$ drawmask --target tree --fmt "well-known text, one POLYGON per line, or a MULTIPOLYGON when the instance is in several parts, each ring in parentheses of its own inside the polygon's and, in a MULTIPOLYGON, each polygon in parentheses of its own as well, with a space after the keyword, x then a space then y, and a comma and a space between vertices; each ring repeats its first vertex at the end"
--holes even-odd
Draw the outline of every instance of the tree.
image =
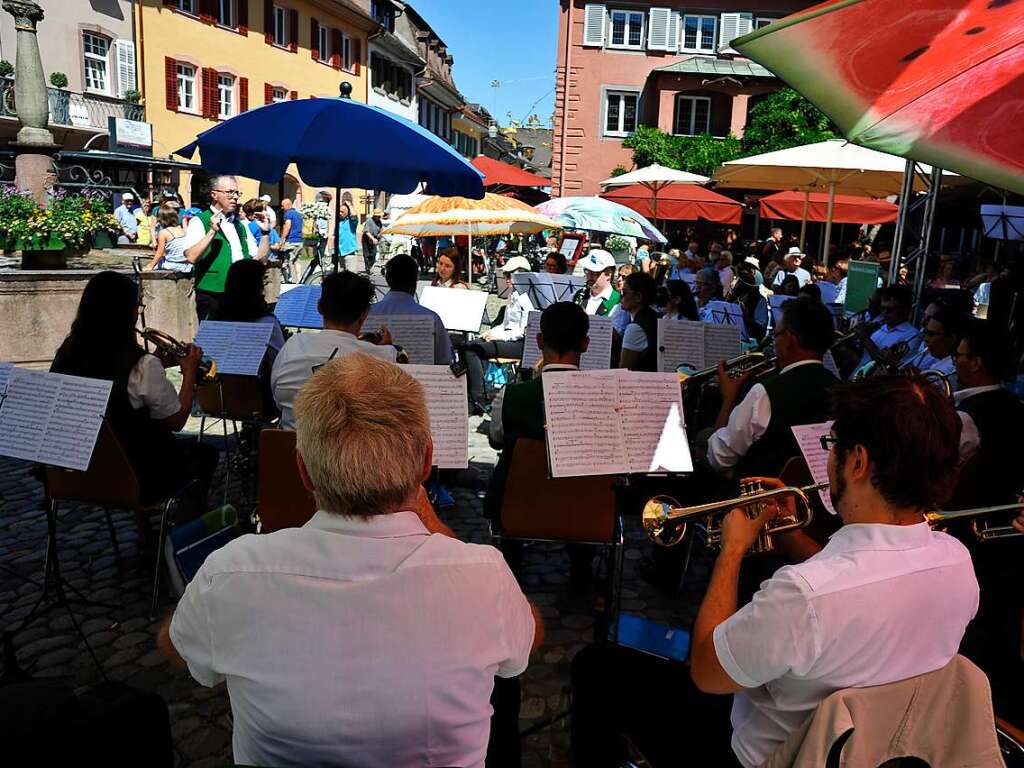
POLYGON ((836 128, 829 118, 806 99, 791 88, 785 88, 764 98, 752 108, 742 142, 744 155, 748 156, 823 141, 837 136, 836 128))
POLYGON ((621 165, 617 165, 611 172, 610 177, 617 177, 625 174, 629 171, 625 167, 621 165))
POLYGON ((722 163, 740 156, 741 146, 739 139, 732 135, 722 138, 713 137, 707 134, 692 136, 680 136, 667 134, 656 128, 647 126, 639 126, 633 135, 624 140, 623 146, 632 149, 634 164, 639 168, 657 163, 664 166, 689 172, 708 175, 722 163))

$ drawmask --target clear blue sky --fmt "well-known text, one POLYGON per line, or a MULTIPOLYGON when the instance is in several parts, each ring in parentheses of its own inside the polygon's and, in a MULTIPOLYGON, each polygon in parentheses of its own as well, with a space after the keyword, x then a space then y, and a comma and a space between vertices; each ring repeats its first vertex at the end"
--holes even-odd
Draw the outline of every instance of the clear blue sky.
POLYGON ((504 125, 508 122, 507 113, 511 112, 515 119, 522 120, 531 112, 537 113, 542 125, 547 125, 554 110, 554 85, 559 3, 555 0, 413 0, 412 4, 445 42, 454 60, 454 75, 458 88, 469 101, 481 103, 504 125), (491 86, 493 80, 501 81, 501 86, 496 89, 491 86))

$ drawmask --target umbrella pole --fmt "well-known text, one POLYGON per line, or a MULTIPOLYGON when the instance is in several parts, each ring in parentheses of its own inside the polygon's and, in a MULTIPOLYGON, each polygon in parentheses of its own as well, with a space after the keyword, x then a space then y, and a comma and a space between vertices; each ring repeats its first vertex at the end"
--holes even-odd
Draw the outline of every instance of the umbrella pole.
POLYGON ((340 255, 340 207, 342 203, 341 196, 340 187, 336 187, 335 192, 335 226, 334 249, 332 257, 333 270, 336 274, 339 269, 340 255))
POLYGON ((472 228, 470 227, 468 231, 467 266, 467 279, 470 285, 472 285, 472 272, 473 250, 473 241, 472 228))
POLYGON ((826 222, 822 246, 822 264, 827 267, 828 266, 828 251, 831 234, 833 216, 836 190, 836 182, 832 180, 829 184, 829 193, 826 222))
POLYGON ((809 191, 805 189, 804 194, 803 210, 799 242, 799 250, 803 251, 805 243, 806 232, 808 216, 809 200, 809 191))

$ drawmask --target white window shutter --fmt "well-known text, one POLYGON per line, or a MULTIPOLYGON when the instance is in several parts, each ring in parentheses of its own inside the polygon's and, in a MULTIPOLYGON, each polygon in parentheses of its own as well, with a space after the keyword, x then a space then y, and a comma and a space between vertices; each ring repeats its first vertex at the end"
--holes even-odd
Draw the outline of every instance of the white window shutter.
POLYGON ((731 41, 752 31, 753 21, 752 14, 746 13, 723 13, 720 18, 719 29, 719 39, 718 52, 723 53, 737 53, 730 46, 731 41))
POLYGON ((115 41, 116 70, 117 74, 117 95, 123 98, 126 92, 136 88, 136 67, 135 44, 130 40, 119 39, 115 41))
POLYGON ((668 8, 659 8, 655 7, 650 9, 647 48, 653 50, 669 50, 669 29, 672 10, 668 8))
POLYGON ((585 5, 584 19, 583 46, 603 47, 605 39, 606 17, 606 6, 602 4, 589 4, 585 5))
POLYGON ((668 38, 665 50, 672 52, 677 52, 680 47, 681 13, 677 11, 671 11, 669 16, 668 31, 668 38))

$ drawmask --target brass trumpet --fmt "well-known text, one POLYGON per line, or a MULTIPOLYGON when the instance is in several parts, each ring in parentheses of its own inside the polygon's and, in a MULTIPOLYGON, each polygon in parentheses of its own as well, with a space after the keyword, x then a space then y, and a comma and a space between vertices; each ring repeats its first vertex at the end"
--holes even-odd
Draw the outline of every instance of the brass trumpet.
POLYGON ((926 513, 925 517, 930 526, 935 529, 943 529, 949 522, 960 519, 970 519, 972 532, 978 541, 986 541, 1024 535, 1010 525, 993 525, 985 518, 991 514, 1019 511, 1024 507, 1024 501, 1018 503, 962 510, 936 511, 926 513))
POLYGON ((722 517, 735 507, 743 508, 751 519, 761 514, 767 501, 791 495, 797 503, 796 514, 781 515, 766 523, 748 554, 763 554, 775 550, 773 536, 805 527, 812 521, 814 513, 809 494, 829 488, 828 482, 799 487, 787 487, 765 490, 759 481, 742 482, 740 497, 687 507, 680 506, 676 500, 666 496, 654 497, 645 504, 642 515, 643 527, 648 537, 659 546, 675 546, 684 539, 689 520, 704 520, 695 524, 703 533, 707 546, 715 548, 721 545, 722 517))
MULTIPOLYGON (((749 373, 756 379, 775 371, 776 361, 774 357, 761 352, 750 352, 725 361, 725 370, 731 377, 735 378, 749 373)), ((700 386, 717 378, 717 364, 692 374, 688 374, 677 369, 680 384, 686 387, 700 386)))
MULTIPOLYGON (((138 332, 144 341, 153 345, 159 356, 168 359, 180 360, 187 356, 192 345, 177 340, 168 334, 155 328, 147 327, 138 332)), ((211 358, 204 356, 197 367, 196 376, 197 382, 213 380, 217 376, 216 362, 211 358)))

